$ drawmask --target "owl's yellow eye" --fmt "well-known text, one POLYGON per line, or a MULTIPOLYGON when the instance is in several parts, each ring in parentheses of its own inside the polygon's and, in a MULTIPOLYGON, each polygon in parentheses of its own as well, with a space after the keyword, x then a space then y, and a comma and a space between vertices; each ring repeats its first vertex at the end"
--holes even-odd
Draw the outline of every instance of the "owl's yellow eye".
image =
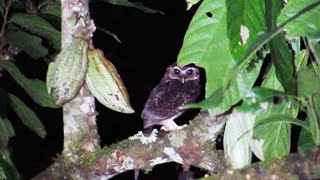
POLYGON ((180 70, 176 69, 174 69, 174 73, 176 74, 180 74, 180 70))
POLYGON ((188 75, 193 75, 193 70, 191 69, 190 68, 187 72, 188 75))

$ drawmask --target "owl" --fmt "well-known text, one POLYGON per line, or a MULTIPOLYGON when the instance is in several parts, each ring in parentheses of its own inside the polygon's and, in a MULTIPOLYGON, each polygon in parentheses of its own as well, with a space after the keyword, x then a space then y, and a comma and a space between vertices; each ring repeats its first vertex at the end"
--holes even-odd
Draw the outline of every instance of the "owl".
POLYGON ((173 121, 178 117, 183 114, 186 110, 181 108, 180 107, 186 104, 193 103, 197 99, 200 94, 200 74, 199 70, 195 65, 191 64, 182 67, 176 64, 171 64, 167 69, 162 79, 158 85, 151 92, 142 112, 141 116, 144 121, 144 129, 154 126, 152 125, 162 125, 161 130, 168 131, 172 131, 181 129, 185 126, 179 126, 173 121))

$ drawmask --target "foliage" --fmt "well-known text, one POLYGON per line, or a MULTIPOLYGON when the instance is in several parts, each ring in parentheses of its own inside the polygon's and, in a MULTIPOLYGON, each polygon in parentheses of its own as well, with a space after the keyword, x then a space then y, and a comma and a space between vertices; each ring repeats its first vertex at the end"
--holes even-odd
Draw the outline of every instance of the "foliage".
MULTIPOLYGON (((277 0, 254 1, 246 0, 237 1, 231 0, 203 0, 192 20, 185 35, 184 42, 178 57, 178 63, 182 65, 193 63, 205 69, 207 81, 205 99, 199 103, 186 105, 186 107, 207 109, 212 117, 231 110, 235 112, 229 116, 225 133, 228 140, 224 143, 231 161, 234 156, 232 147, 236 143, 244 155, 244 164, 236 164, 237 168, 242 167, 250 162, 253 151, 260 159, 280 158, 288 154, 292 148, 291 135, 292 124, 302 126, 297 149, 301 151, 320 145, 320 80, 319 76, 320 38, 320 24, 318 18, 320 14, 320 0, 291 0, 287 3, 277 0), (237 118, 241 118, 241 128, 236 124, 229 123, 237 118), (234 116, 240 111, 241 116, 234 116)), ((47 92, 46 83, 37 79, 29 79, 23 75, 13 61, 16 55, 22 51, 33 59, 38 60, 52 61, 54 54, 60 50, 60 17, 61 11, 60 2, 53 0, 42 0, 35 4, 33 0, 28 3, 18 0, 2 0, 0 4, 0 11, 2 15, 3 27, 0 33, 0 70, 4 70, 9 73, 18 85, 22 87, 33 100, 42 107, 51 108, 56 108, 47 92)), ((11 137, 15 136, 14 128, 6 115, 6 109, 11 108, 17 113, 22 123, 42 138, 46 136, 45 128, 31 108, 22 100, 4 88, 0 88, 0 179, 20 179, 19 174, 11 161, 8 143, 11 137)), ((119 5, 138 9, 148 13, 163 13, 157 10, 146 7, 140 3, 126 0, 100 0, 113 5, 119 5)), ((101 31, 111 36, 120 43, 120 39, 116 35, 109 31, 99 27, 101 31)))
MULTIPOLYGON (((29 79, 23 73, 23 66, 21 70, 14 62, 16 55, 23 51, 32 59, 37 60, 43 60, 47 63, 53 60, 56 53, 60 51, 60 39, 61 35, 60 31, 61 11, 60 1, 54 0, 43 0, 39 1, 27 0, 2 0, 0 3, 0 9, 2 21, 2 29, 0 33, 0 79, 1 77, 1 71, 6 71, 18 85, 22 87, 35 103, 46 108, 58 108, 53 102, 52 97, 48 94, 46 85, 42 80, 36 79, 29 79)), ((11 93, 5 87, 0 89, 0 179, 20 179, 19 174, 11 161, 8 144, 11 137, 15 136, 14 128, 11 123, 6 114, 7 108, 11 108, 18 116, 23 124, 30 129, 40 137, 44 139, 46 135, 46 131, 44 126, 33 110, 22 99, 11 93)), ((133 2, 125 0, 118 0, 116 1, 105 1, 114 5, 118 5, 135 8, 148 13, 159 13, 163 14, 162 12, 145 6, 138 2, 133 2)), ((119 38, 111 32, 99 26, 99 30, 111 36, 120 43, 119 38)))
MULTIPOLYGON (((264 158, 282 157, 290 153, 291 143, 291 123, 303 127, 299 138, 298 150, 310 149, 320 144, 319 123, 320 112, 319 105, 320 89, 319 84, 319 53, 320 25, 318 20, 320 9, 320 0, 309 0, 305 1, 291 0, 287 4, 282 1, 273 0, 257 1, 244 0, 235 2, 231 0, 204 0, 198 9, 191 22, 186 33, 183 44, 178 57, 178 63, 182 65, 193 63, 204 68, 206 72, 206 98, 198 103, 185 106, 208 109, 212 116, 218 115, 231 109, 254 115, 256 120, 253 129, 253 139, 263 140, 262 146, 264 158), (308 115, 301 119, 297 119, 299 113, 304 113, 308 115)), ((233 131, 229 130, 224 133, 227 137, 234 136, 233 131)), ((239 143, 244 134, 238 138, 239 143)))

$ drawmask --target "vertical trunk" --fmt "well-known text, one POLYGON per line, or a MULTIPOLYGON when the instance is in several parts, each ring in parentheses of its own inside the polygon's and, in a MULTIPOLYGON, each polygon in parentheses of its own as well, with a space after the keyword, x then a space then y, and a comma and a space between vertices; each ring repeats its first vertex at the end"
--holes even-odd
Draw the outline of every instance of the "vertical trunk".
MULTIPOLYGON (((77 161, 81 156, 93 151, 99 149, 99 137, 97 132, 95 103, 94 99, 86 85, 83 85, 78 94, 74 99, 67 103, 63 107, 64 136, 64 145, 62 155, 69 158, 73 162, 77 161)), ((67 44, 71 42, 73 35, 77 34, 78 35, 84 32, 89 32, 80 30, 89 30, 90 34, 93 30, 92 29, 90 16, 89 11, 89 0, 61 0, 62 16, 61 14, 62 19, 61 28, 62 35, 61 40, 61 47, 64 48, 67 44), (81 18, 86 26, 79 28, 79 25, 84 25, 78 23, 81 18)), ((86 37, 86 34, 82 34, 82 37, 86 37)))

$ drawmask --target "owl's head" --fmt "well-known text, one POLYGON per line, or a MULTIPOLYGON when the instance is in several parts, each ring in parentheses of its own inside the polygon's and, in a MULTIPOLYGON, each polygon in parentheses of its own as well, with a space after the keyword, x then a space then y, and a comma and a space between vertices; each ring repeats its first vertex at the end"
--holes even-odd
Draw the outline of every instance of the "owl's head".
POLYGON ((164 76, 170 79, 173 79, 181 81, 183 83, 191 81, 199 81, 200 75, 199 69, 194 64, 190 64, 182 67, 174 63, 168 67, 164 76))

